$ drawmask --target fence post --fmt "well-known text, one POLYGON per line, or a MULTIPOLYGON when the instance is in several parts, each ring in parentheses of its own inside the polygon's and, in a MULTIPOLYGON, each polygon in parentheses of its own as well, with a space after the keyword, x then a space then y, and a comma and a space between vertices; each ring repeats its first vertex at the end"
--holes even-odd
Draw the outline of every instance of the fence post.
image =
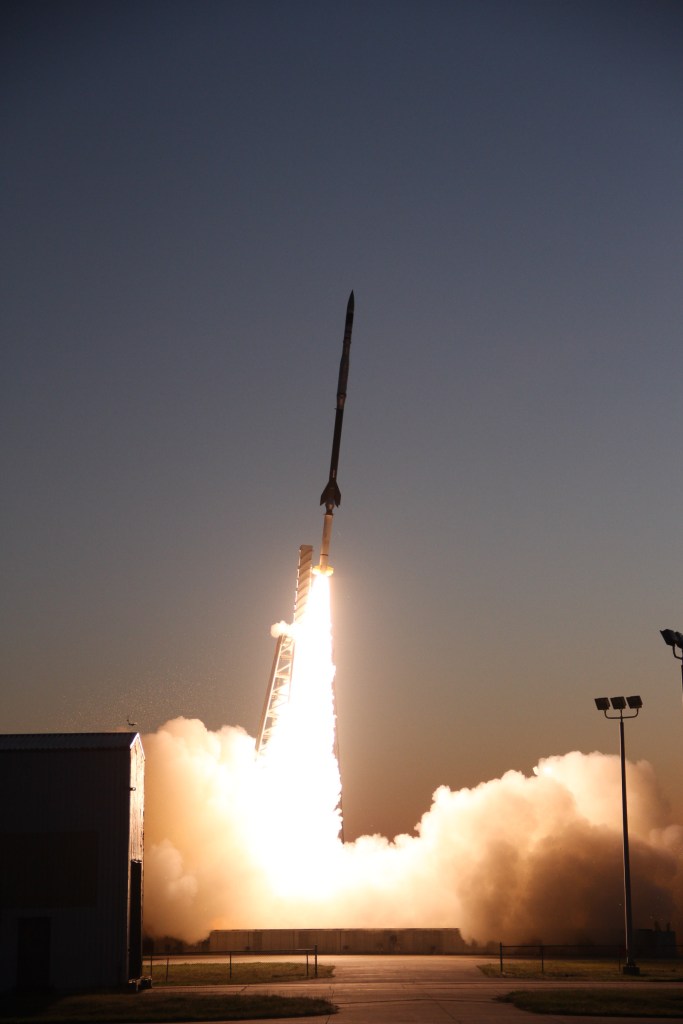
POLYGON ((499 945, 500 968, 500 973, 503 974, 503 946, 502 941, 499 945))

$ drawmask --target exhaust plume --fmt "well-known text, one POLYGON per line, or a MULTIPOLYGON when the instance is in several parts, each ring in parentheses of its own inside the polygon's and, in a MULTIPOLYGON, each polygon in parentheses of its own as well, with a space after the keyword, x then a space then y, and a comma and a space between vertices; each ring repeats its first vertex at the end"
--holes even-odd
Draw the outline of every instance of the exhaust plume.
MULTIPOLYGON (((621 858, 620 769, 618 756, 577 752, 541 759, 530 777, 515 771, 471 789, 453 791, 442 785, 411 836, 366 836, 344 845, 334 831, 338 792, 329 798, 328 821, 315 845, 285 815, 270 821, 273 833, 263 836, 262 825, 273 806, 265 807, 253 739, 242 729, 228 726, 211 733, 200 721, 178 718, 143 739, 147 762, 145 925, 148 933, 198 941, 215 928, 318 927, 459 927, 464 937, 474 941, 543 942, 618 941, 623 931, 623 883, 621 858)), ((646 760, 627 764, 634 920, 635 928, 677 923, 683 901, 683 826, 672 823, 652 768, 646 760)), ((306 803, 306 777, 299 780, 298 801, 306 803)))
MULTIPOLYGON (((471 789, 438 788, 414 835, 364 836, 347 845, 340 840, 340 775, 334 748, 335 725, 329 575, 315 575, 303 614, 296 624, 291 679, 268 742, 256 758, 255 740, 242 729, 228 726, 211 733, 199 720, 174 719, 144 740, 147 762, 145 921, 148 933, 198 942, 214 929, 456 927, 470 942, 618 943, 624 934, 620 757, 576 752, 541 759, 529 777, 516 770, 471 789)), ((635 928, 679 923, 683 900, 683 826, 673 824, 650 763, 643 761, 627 765, 633 914, 635 928)))

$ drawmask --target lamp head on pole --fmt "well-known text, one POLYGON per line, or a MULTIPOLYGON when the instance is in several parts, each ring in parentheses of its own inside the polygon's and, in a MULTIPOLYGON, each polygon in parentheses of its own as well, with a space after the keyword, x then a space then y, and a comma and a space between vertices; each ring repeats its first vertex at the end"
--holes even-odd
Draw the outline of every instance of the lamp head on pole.
POLYGON ((683 633, 669 629, 659 630, 662 637, 667 646, 671 647, 673 656, 679 660, 683 660, 683 633), (677 648, 682 653, 676 654, 677 648))
POLYGON ((619 719, 637 717, 640 709, 643 707, 643 701, 639 695, 633 695, 628 697, 616 696, 610 698, 604 697, 593 698, 598 711, 602 711, 606 718, 619 719), (635 714, 624 714, 626 707, 635 714), (619 714, 609 714, 610 708, 619 714))

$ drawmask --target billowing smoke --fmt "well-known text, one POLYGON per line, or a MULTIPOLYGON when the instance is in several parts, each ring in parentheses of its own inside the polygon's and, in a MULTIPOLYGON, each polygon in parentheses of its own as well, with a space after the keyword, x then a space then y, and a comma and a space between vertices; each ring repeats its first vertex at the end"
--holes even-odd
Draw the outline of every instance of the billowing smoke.
MULTIPOLYGON (((243 729, 228 726, 212 733, 199 721, 179 718, 142 739, 146 754, 146 823, 145 924, 149 933, 197 941, 216 928, 321 927, 459 927, 465 938, 480 941, 597 942, 623 934, 623 892, 619 757, 574 752, 541 760, 530 777, 517 772, 456 792, 440 786, 412 836, 366 836, 346 845, 337 838, 336 793, 331 796, 321 829, 301 829, 301 822, 320 819, 320 807, 307 817, 307 778, 276 792, 280 813, 273 817, 253 740, 243 729)), ((649 762, 627 765, 634 927, 681 926, 679 909, 683 907, 683 827, 673 824, 649 762)))
MULTIPOLYGON (((619 757, 575 752, 542 760, 529 778, 517 771, 458 793, 440 786, 412 836, 364 836, 347 845, 340 840, 340 776, 334 749, 334 709, 329 577, 315 575, 303 615, 294 626, 278 623, 273 632, 293 636, 296 646, 285 691, 278 691, 274 723, 257 757, 254 740, 239 728, 225 727, 215 734, 197 720, 176 719, 143 740, 147 758, 145 920, 149 933, 197 941, 214 929, 451 927, 473 941, 615 942, 623 925, 621 781, 619 757)), ((683 902, 683 827, 671 823, 651 766, 643 761, 627 766, 634 919, 637 928, 674 923, 683 902)))

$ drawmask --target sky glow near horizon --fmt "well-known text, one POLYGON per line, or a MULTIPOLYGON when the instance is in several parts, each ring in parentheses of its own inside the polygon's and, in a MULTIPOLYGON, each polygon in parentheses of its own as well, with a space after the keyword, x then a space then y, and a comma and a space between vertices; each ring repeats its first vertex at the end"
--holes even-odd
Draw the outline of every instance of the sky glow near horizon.
POLYGON ((178 716, 255 733, 272 656, 271 622, 291 616, 298 546, 319 543, 346 298, 355 289, 356 309, 332 551, 332 600, 345 835, 411 833, 440 785, 458 791, 573 751, 617 753, 619 732, 594 709, 593 696, 641 693, 645 708, 625 734, 629 758, 649 761, 678 821, 683 820, 683 716, 679 672, 657 631, 683 628, 681 592, 680 347, 683 259, 681 13, 668 3, 291 4, 171 3, 9 3, 2 15, 5 269, 0 282, 4 367, 1 409, 3 606, 0 618, 3 729, 8 732, 100 730, 137 722, 145 735, 178 716))

